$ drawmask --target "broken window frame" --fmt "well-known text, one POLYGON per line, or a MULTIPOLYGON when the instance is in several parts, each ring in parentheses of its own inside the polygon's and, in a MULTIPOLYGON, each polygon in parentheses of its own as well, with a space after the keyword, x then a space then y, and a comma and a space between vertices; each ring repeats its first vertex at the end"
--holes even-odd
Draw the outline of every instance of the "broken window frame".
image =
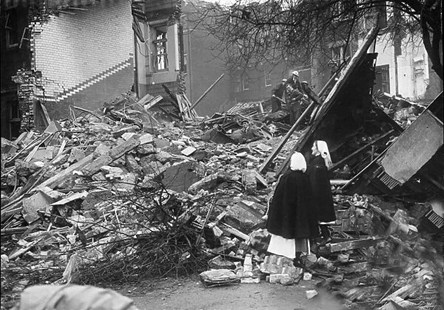
POLYGON ((380 6, 378 7, 372 8, 365 12, 365 13, 362 19, 362 29, 366 32, 368 32, 371 28, 376 26, 380 27, 381 31, 385 30, 387 27, 387 19, 388 13, 387 6, 380 6))
POLYGON ((381 91, 384 92, 391 94, 390 93, 390 69, 388 64, 384 65, 382 65, 376 66, 376 72, 380 72, 381 76, 381 91))
POLYGON ((356 1, 350 0, 340 0, 338 1, 333 3, 330 8, 332 19, 334 23, 350 21, 353 17, 352 13, 353 9, 356 5, 356 1))
POLYGON ((335 66, 338 67, 349 58, 351 54, 350 51, 350 47, 348 44, 347 46, 345 42, 337 42, 333 44, 331 44, 330 48, 331 54, 331 58, 330 63, 335 66))
POLYGON ((17 135, 20 129, 20 125, 22 116, 21 113, 18 100, 16 99, 9 99, 6 104, 8 108, 8 114, 9 112, 7 127, 8 125, 9 134, 11 139, 15 139, 18 137, 13 135, 16 133, 17 135))
POLYGON ((187 73, 188 71, 188 53, 184 53, 183 60, 183 67, 182 69, 183 73, 187 73))
POLYGON ((272 85, 271 73, 264 73, 264 79, 265 87, 273 86, 272 85))
POLYGON ((245 91, 250 90, 250 84, 249 77, 247 75, 243 75, 241 79, 241 83, 242 83, 241 87, 242 91, 245 91))
POLYGON ((156 26, 155 31, 155 38, 152 42, 155 51, 153 59, 153 67, 156 72, 163 72, 169 70, 168 57, 168 50, 167 41, 168 43, 167 34, 167 30, 163 30, 156 26))
POLYGON ((18 14, 16 6, 15 7, 9 8, 6 12, 6 19, 4 29, 5 27, 5 35, 6 49, 11 49, 19 47, 20 40, 19 36, 18 21, 18 14))
POLYGON ((234 78, 233 81, 233 91, 236 93, 238 93, 242 91, 242 84, 241 77, 237 76, 239 77, 234 78))

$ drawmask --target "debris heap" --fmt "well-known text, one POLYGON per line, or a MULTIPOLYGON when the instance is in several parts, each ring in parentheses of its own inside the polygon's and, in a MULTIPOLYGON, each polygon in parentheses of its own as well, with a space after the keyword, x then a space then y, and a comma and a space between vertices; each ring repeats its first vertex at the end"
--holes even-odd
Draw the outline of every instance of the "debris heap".
MULTIPOLYGON (((333 243, 312 250, 305 258, 305 270, 294 266, 290 260, 267 253, 268 237, 263 219, 272 196, 275 177, 272 173, 261 175, 254 169, 265 160, 281 137, 268 135, 242 143, 216 143, 205 138, 207 129, 202 123, 183 123, 157 122, 155 126, 141 126, 110 115, 80 112, 79 116, 62 122, 51 122, 43 133, 31 131, 23 134, 15 141, 2 140, 2 275, 2 289, 7 293, 37 283, 108 283, 150 276, 179 275, 202 272, 208 269, 222 271, 202 274, 203 282, 208 286, 265 281, 287 285, 313 278, 346 301, 355 304, 371 304, 379 306, 389 303, 402 304, 406 301, 432 309, 436 305, 442 262, 436 249, 442 249, 442 241, 435 237, 431 205, 416 204, 409 210, 401 203, 387 203, 375 196, 344 195, 334 186, 337 217, 333 243), (428 240, 418 233, 421 224, 428 229, 428 240)), ((282 152, 287 155, 301 133, 296 132, 292 143, 287 143, 282 152)))
MULTIPOLYGON (((130 92, 105 105, 102 111, 91 111, 77 107, 71 107, 71 118, 54 122, 44 115, 42 131, 25 131, 14 142, 1 138, 1 234, 2 306, 12 305, 22 289, 32 284, 51 283, 108 284, 151 277, 198 274, 206 287, 255 283, 262 281, 284 285, 313 280, 339 298, 349 309, 443 309, 444 233, 442 94, 409 125, 402 127, 382 110, 381 102, 370 95, 373 86, 375 54, 367 54, 366 50, 376 35, 378 29, 372 29, 323 102, 313 93, 308 96, 312 101, 302 115, 308 118, 301 131, 296 130, 299 120, 291 127, 285 124, 285 114, 271 117, 266 103, 257 105, 258 109, 247 106, 208 118, 199 117, 186 97, 164 88, 169 97, 147 95, 139 100, 130 92), (302 257, 303 265, 294 266, 291 260, 267 252, 270 237, 265 228, 266 215, 278 176, 288 168, 288 160, 295 150, 306 155, 315 139, 327 140, 334 164, 331 170, 336 216, 331 242, 324 245, 313 239, 313 247, 302 257), (417 150, 414 160, 400 161, 400 157, 410 159, 412 149, 417 150)), ((317 290, 308 290, 306 298, 315 298, 317 290)))

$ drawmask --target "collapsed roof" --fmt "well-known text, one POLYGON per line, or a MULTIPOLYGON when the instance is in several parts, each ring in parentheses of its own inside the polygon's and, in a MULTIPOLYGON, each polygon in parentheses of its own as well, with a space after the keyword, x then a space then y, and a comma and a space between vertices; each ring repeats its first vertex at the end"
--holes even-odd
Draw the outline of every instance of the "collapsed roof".
POLYGON ((293 149, 275 174, 281 174, 288 169, 290 156, 295 150, 309 156, 314 140, 323 140, 327 142, 334 165, 330 168, 333 179, 348 179, 342 188, 345 193, 378 194, 426 194, 428 197, 444 193, 443 180, 443 151, 442 94, 436 98, 426 111, 405 131, 374 102, 372 93, 375 77, 375 69, 377 53, 367 53, 367 49, 375 39, 379 28, 373 28, 366 37, 362 45, 341 74, 325 100, 313 114, 312 123, 298 140, 293 149))

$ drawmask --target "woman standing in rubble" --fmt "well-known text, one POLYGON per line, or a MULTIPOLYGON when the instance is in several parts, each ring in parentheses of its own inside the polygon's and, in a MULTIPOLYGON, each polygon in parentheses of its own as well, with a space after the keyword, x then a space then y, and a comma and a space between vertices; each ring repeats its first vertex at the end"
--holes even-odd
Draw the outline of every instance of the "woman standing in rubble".
POLYGON ((271 205, 268 211, 267 229, 271 236, 270 244, 267 251, 294 259, 295 265, 300 266, 300 257, 303 252, 310 253, 310 239, 317 237, 319 232, 317 214, 313 204, 313 197, 309 177, 305 173, 307 166, 304 156, 300 152, 296 152, 291 156, 290 169, 280 177, 274 193, 271 205))
POLYGON ((322 240, 321 244, 325 244, 331 241, 331 235, 329 225, 336 221, 336 217, 333 202, 328 168, 332 166, 332 163, 328 147, 326 142, 321 140, 315 140, 311 149, 312 152, 307 171, 310 178, 314 199, 314 203, 318 214, 319 226, 323 240, 322 240))

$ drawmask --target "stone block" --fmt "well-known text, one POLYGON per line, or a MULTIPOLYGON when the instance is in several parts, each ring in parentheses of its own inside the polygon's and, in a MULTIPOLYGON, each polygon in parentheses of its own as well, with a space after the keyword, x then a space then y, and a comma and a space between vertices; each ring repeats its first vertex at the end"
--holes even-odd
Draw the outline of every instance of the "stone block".
POLYGON ((52 208, 50 205, 55 201, 49 197, 42 192, 38 192, 33 195, 23 200, 23 207, 22 211, 23 217, 28 224, 30 224, 40 218, 38 214, 39 211, 43 211, 45 213, 50 213, 52 208))

